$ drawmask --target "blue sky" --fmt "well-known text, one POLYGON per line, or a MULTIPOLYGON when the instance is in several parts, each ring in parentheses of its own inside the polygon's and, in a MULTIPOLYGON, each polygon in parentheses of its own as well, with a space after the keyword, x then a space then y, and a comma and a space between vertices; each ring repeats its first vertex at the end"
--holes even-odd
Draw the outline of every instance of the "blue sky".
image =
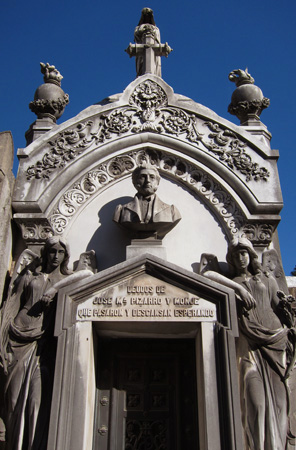
POLYGON ((247 67, 266 97, 271 99, 270 107, 262 113, 261 118, 273 135, 271 147, 280 151, 279 170, 284 200, 281 223, 278 229, 285 273, 289 274, 296 264, 296 241, 294 236, 296 217, 295 199, 296 157, 295 129, 296 79, 296 0, 249 0, 245 2, 230 0, 205 2, 166 0, 144 2, 140 0, 85 1, 29 0, 25 2, 11 0, 1 4, 2 21, 0 32, 0 48, 2 64, 0 75, 0 105, 1 131, 12 130, 15 148, 25 146, 24 133, 36 117, 27 106, 33 98, 35 90, 43 82, 39 65, 39 61, 53 63, 64 76, 62 87, 70 97, 70 103, 59 122, 65 121, 86 107, 108 96, 122 91, 135 77, 135 62, 123 51, 133 39, 133 31, 139 20, 142 7, 148 6, 153 9, 157 26, 161 32, 162 42, 168 42, 173 51, 168 58, 162 60, 162 75, 165 81, 173 87, 176 93, 183 94, 208 107, 227 119, 238 123, 237 119, 226 112, 234 87, 228 80, 228 73, 234 69, 247 67))

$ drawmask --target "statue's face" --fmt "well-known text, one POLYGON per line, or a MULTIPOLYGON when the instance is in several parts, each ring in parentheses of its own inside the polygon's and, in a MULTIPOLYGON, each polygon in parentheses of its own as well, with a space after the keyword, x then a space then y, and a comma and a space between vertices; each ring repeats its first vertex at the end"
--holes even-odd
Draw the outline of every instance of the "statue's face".
POLYGON ((159 180, 157 176, 157 175, 153 169, 142 169, 139 174, 136 181, 135 186, 139 193, 145 197, 148 196, 153 195, 157 190, 159 184, 159 180))
POLYGON ((233 253, 233 261, 235 268, 239 271, 246 270, 248 267, 250 263, 250 257, 248 251, 245 249, 239 249, 233 253))
POLYGON ((49 248, 47 256, 47 269, 49 270, 53 270, 61 265, 61 264, 64 260, 65 256, 65 249, 58 243, 55 244, 49 248))

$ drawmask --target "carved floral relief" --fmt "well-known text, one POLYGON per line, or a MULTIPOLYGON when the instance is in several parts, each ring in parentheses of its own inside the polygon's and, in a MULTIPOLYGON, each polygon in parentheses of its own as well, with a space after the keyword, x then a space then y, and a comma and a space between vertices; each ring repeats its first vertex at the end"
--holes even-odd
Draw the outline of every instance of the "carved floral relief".
POLYGON ((129 106, 117 108, 111 112, 102 114, 93 119, 82 122, 72 128, 60 132, 56 139, 48 143, 48 149, 42 158, 28 168, 26 173, 28 180, 34 179, 49 179, 52 173, 64 167, 86 150, 127 133, 133 133, 150 132, 175 136, 188 141, 196 146, 200 150, 209 152, 216 157, 232 170, 237 171, 245 176, 246 181, 255 180, 267 181, 269 174, 267 169, 258 165, 246 151, 246 143, 240 140, 234 132, 226 128, 222 128, 219 124, 209 121, 203 123, 206 133, 201 134, 196 127, 201 119, 196 115, 179 108, 167 106, 168 100, 165 91, 156 83, 148 79, 135 88, 129 99, 129 106))

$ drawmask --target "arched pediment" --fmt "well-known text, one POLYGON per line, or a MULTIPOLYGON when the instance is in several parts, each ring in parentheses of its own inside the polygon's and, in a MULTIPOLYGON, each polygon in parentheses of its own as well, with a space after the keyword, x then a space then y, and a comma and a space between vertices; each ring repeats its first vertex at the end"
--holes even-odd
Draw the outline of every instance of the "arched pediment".
POLYGON ((35 141, 20 153, 20 168, 13 200, 17 220, 23 221, 33 213, 38 214, 52 228, 54 233, 64 233, 68 224, 84 205, 114 182, 129 175, 146 150, 146 157, 153 158, 162 175, 184 186, 198 196, 216 215, 228 237, 238 232, 250 221, 261 221, 264 215, 264 223, 275 224, 279 221, 278 214, 282 206, 282 198, 276 182, 278 178, 276 165, 277 153, 245 130, 218 116, 211 110, 183 96, 177 95, 160 77, 145 74, 131 83, 122 94, 116 95, 86 109, 77 116, 61 125, 57 126, 35 141))

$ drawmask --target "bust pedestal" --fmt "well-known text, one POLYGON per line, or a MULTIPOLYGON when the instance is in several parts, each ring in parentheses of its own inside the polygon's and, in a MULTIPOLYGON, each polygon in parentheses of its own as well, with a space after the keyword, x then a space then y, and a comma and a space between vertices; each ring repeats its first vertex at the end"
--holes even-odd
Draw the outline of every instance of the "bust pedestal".
POLYGON ((151 235, 150 237, 138 239, 131 239, 131 245, 127 246, 126 251, 126 260, 137 256, 143 255, 145 253, 149 253, 166 260, 166 248, 162 244, 162 240, 157 238, 151 235))

